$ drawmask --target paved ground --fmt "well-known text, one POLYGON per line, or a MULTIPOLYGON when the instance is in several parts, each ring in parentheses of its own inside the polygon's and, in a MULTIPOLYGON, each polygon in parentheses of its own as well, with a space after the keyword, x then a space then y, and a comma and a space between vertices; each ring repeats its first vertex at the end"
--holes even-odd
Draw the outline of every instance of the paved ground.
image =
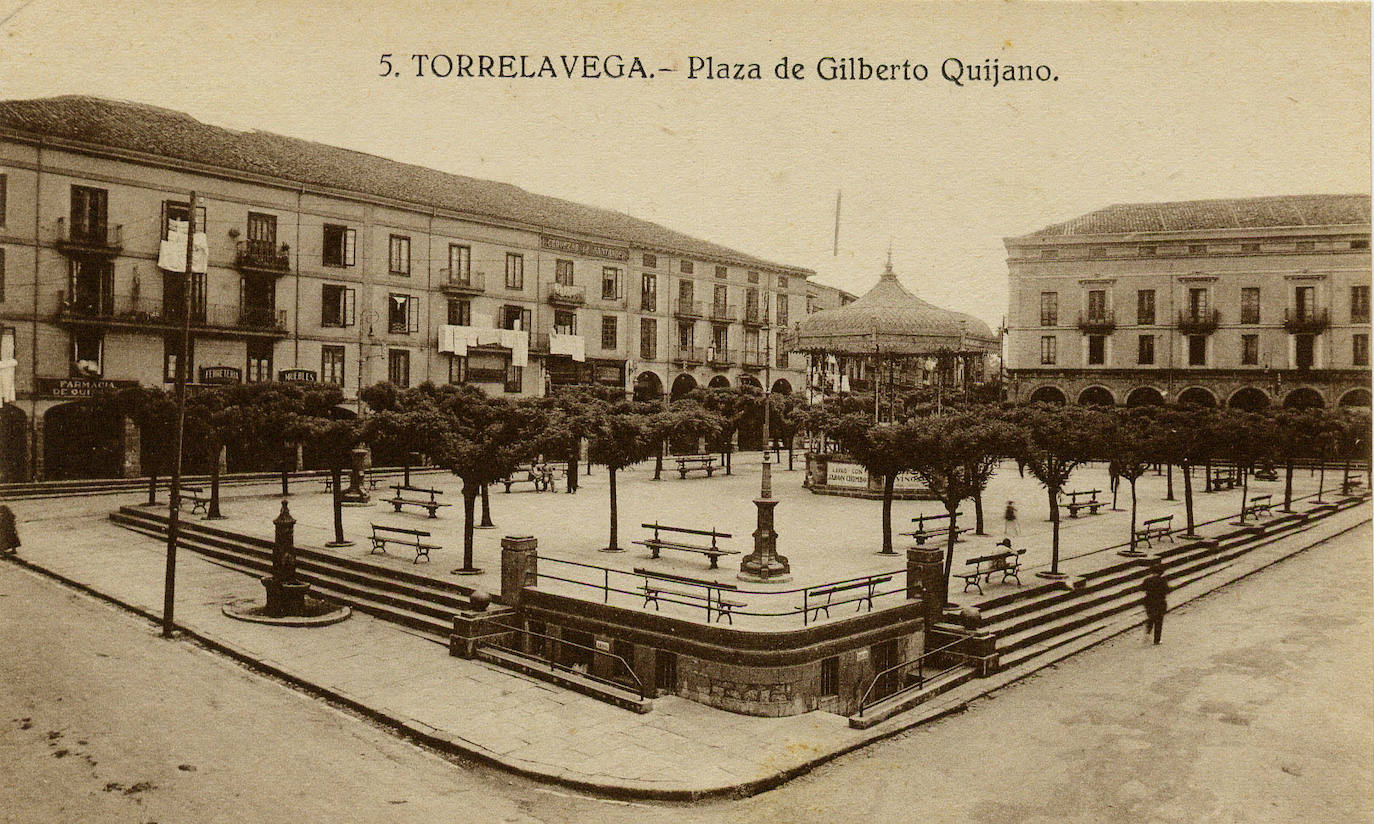
POLYGON ((0 566, 0 782, 7 786, 0 821, 501 821, 706 822, 954 821, 984 824, 1027 821, 1374 821, 1374 701, 1368 687, 1374 668, 1369 526, 1336 542, 1327 543, 1170 614, 1164 646, 1152 647, 1137 632, 1108 642, 951 717, 842 758, 776 791, 743 801, 659 805, 593 800, 440 758, 188 644, 160 640, 151 625, 9 564, 0 566))

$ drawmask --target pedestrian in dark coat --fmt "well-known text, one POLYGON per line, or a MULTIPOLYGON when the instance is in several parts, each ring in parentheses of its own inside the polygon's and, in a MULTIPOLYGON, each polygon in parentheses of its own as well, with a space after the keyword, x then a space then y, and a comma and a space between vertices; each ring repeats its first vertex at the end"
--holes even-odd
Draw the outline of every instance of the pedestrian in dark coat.
POLYGON ((10 508, 6 505, 0 505, 0 552, 7 554, 14 554, 20 545, 20 541, 17 533, 16 520, 10 508))
POLYGON ((1147 635, 1153 633, 1153 641, 1156 645, 1160 643, 1164 615, 1167 610, 1167 597, 1169 586, 1163 574, 1163 566, 1156 561, 1143 583, 1144 597, 1143 601, 1147 615, 1146 627, 1147 635))

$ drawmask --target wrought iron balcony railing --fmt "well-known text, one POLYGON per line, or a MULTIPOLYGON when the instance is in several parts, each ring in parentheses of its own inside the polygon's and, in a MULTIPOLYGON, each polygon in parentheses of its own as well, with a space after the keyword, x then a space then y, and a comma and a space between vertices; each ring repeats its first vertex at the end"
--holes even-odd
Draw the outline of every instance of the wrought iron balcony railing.
POLYGON ((1220 322, 1219 311, 1213 309, 1209 312, 1180 312, 1177 326, 1180 333, 1187 335, 1207 335, 1213 333, 1218 327, 1220 322))
MULTIPOLYGON (((160 331, 181 326, 182 308, 175 303, 167 305, 161 300, 129 295, 82 295, 68 296, 64 290, 57 293, 57 320, 61 322, 98 325, 141 327, 160 331)), ((284 309, 262 307, 192 303, 190 307, 190 322, 193 329, 262 332, 278 335, 286 334, 288 314, 284 309)))
POLYGON ((58 218, 57 223, 58 231, 57 246, 61 252, 82 252, 112 255, 120 253, 123 248, 122 224, 110 226, 107 222, 70 224, 65 218, 58 218))
POLYGON ((440 288, 447 293, 458 294, 479 294, 486 291, 486 275, 483 271, 462 273, 454 273, 446 268, 441 271, 442 278, 440 282, 440 288))
POLYGON ((1285 312, 1284 327, 1287 332, 1294 334, 1319 334, 1330 327, 1329 312, 1325 309, 1305 308, 1300 310, 1295 308, 1287 308, 1285 312))
POLYGON ((713 320, 726 321, 735 321, 737 318, 736 306, 730 304, 712 303, 711 316, 713 320))
POLYGON ((698 318, 703 317, 702 306, 701 302, 695 301, 678 299, 674 305, 674 314, 680 317, 698 318))
POLYGON ((763 326, 768 324, 768 313, 766 308, 756 305, 745 305, 741 319, 743 323, 750 325, 763 326))
POLYGON ((577 285, 562 284, 555 282, 549 285, 547 299, 549 303, 563 305, 583 305, 586 299, 585 287, 577 285))
POLYGON ((1100 312, 1079 312, 1077 326, 1083 333, 1100 334, 1111 334, 1116 327, 1114 311, 1104 311, 1100 312))
POLYGON ((700 347, 677 346, 674 351, 674 359, 681 362, 692 363, 700 363, 704 362, 703 349, 700 347))
POLYGON ((290 272, 291 264, 288 245, 282 244, 279 248, 273 241, 257 240, 243 240, 236 243, 235 266, 242 270, 277 274, 290 272))

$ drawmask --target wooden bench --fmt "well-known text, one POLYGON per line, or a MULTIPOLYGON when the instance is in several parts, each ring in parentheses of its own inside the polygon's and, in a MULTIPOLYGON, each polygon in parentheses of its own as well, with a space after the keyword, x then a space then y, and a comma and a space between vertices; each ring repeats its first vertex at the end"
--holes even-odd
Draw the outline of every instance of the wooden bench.
POLYGON ((1065 505, 1069 512, 1071 518, 1076 518, 1080 509, 1088 509, 1090 515, 1095 515, 1104 503, 1097 500, 1097 495, 1102 491, 1097 489, 1081 490, 1061 493, 1070 497, 1070 502, 1065 505), (1091 496, 1088 501, 1078 502, 1078 497, 1084 495, 1091 496))
POLYGON ((551 487, 552 483, 552 472, 544 469, 542 465, 534 464, 519 466, 507 477, 499 482, 503 484, 505 493, 510 493, 513 485, 523 483, 530 483, 536 492, 541 492, 551 487))
POLYGON ((1226 489, 1234 489, 1239 483, 1239 476, 1235 467, 1213 467, 1211 471, 1210 480, 1210 488, 1215 491, 1224 485, 1226 489))
POLYGON ((979 594, 983 594, 980 578, 990 585, 992 574, 1002 572, 1001 584, 1013 578, 1017 585, 1021 585, 1019 578, 1020 557, 1027 550, 1021 549, 1013 551, 1007 551, 966 559, 965 564, 974 566, 973 572, 959 573, 953 576, 965 580, 964 593, 972 586, 977 589, 979 594))
MULTIPOLYGON (((377 471, 369 470, 364 475, 364 483, 368 490, 375 490, 379 487, 380 481, 380 475, 377 471)), ((333 492, 333 481, 332 474, 325 476, 323 480, 324 488, 325 492, 333 492)), ((349 479, 350 471, 346 470, 342 472, 342 480, 346 487, 350 483, 349 479)))
POLYGON ((712 455, 687 455, 677 457, 678 470, 682 479, 685 479, 688 471, 704 470, 709 478, 716 469, 716 457, 712 455))
POLYGON ((440 490, 429 488, 423 488, 401 485, 392 485, 391 488, 396 491, 395 497, 386 500, 393 505, 397 513, 401 512, 401 506, 406 505, 416 506, 427 510, 429 518, 436 518, 438 508, 449 504, 436 501, 436 495, 444 494, 440 490), (417 498, 407 498, 402 495, 407 492, 428 494, 428 500, 417 498))
POLYGON ((724 592, 738 590, 737 585, 651 571, 643 568, 634 568, 634 573, 644 578, 644 584, 639 588, 645 599, 643 607, 653 603, 657 612, 661 596, 681 599, 680 603, 705 606, 708 623, 712 621, 712 611, 716 613, 715 622, 723 618, 733 625, 732 610, 748 606, 745 602, 726 598, 724 592), (671 586, 673 584, 688 585, 705 589, 705 594, 694 590, 671 586))
POLYGON ((1272 506, 1272 494, 1264 494, 1260 495, 1252 496, 1247 504, 1244 508, 1244 514, 1255 517, 1266 516, 1270 515, 1272 506))
POLYGON ((723 555, 741 554, 737 550, 721 549, 717 543, 718 539, 730 539, 733 535, 712 530, 700 530, 662 525, 656 522, 652 524, 641 524, 642 528, 654 530, 652 537, 642 540, 638 540, 631 542, 648 547, 651 551, 651 558, 659 558, 659 552, 663 549, 668 549, 703 554, 709 558, 709 568, 718 569, 718 558, 723 555), (660 532, 691 535, 710 536, 710 546, 667 540, 660 537, 660 532))
POLYGON ((190 512, 193 514, 198 511, 204 513, 208 513, 208 506, 210 499, 205 495, 202 487, 190 486, 181 486, 179 493, 180 502, 191 502, 191 507, 190 512))
POLYGON ((856 612, 862 609, 867 603, 868 611, 872 610, 876 587, 890 581, 890 575, 824 585, 803 591, 803 605, 800 610, 813 613, 811 620, 818 620, 821 610, 830 617, 829 608, 851 602, 857 603, 856 612), (835 602, 834 595, 857 590, 863 590, 854 597, 847 597, 835 602), (825 604, 810 604, 810 598, 825 596, 825 604))
POLYGON ((1173 540, 1171 533, 1171 523, 1173 514, 1145 520, 1140 527, 1135 530, 1134 537, 1136 541, 1143 540, 1147 546, 1152 546, 1152 541, 1157 538, 1162 539, 1167 538, 1172 544, 1173 540))
MULTIPOLYGON (((948 535, 950 517, 949 513, 921 514, 911 519, 916 526, 915 530, 900 534, 912 537, 917 545, 923 545, 928 538, 948 535)), ((959 535, 969 531, 969 528, 958 528, 955 532, 956 542, 959 535)), ((955 517, 961 516, 963 512, 955 510, 955 517)))
POLYGON ((415 550, 415 558, 413 563, 417 565, 422 556, 428 563, 430 560, 429 551, 442 548, 437 545, 423 543, 421 539, 430 537, 431 533, 427 531, 407 528, 386 526, 373 523, 371 539, 373 547, 369 554, 386 554, 386 544, 391 543, 402 545, 415 550))

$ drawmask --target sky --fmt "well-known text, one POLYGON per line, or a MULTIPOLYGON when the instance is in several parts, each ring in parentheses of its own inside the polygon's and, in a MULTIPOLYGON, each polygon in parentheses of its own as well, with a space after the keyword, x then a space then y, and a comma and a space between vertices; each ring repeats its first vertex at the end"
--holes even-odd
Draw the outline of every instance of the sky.
POLYGON ((928 301, 999 324, 1007 309, 1004 239, 1115 203, 1370 190, 1370 12, 1368 4, 757 2, 534 3, 308 2, 110 3, 0 0, 0 99, 82 94, 139 101, 190 113, 203 121, 315 140, 621 211, 761 257, 814 270, 818 281, 861 294, 876 281, 889 248, 903 284, 928 301), (559 56, 638 57, 652 78, 501 79, 416 76, 414 54, 559 56), (818 61, 829 56, 924 65, 925 80, 821 80, 818 61), (951 57, 967 65, 1045 66, 1054 80, 956 85, 941 75, 951 57), (762 80, 689 78, 692 56, 727 64, 758 64, 762 80), (802 65, 802 79, 774 79, 781 58, 802 65), (837 192, 842 192, 838 254, 833 249, 837 192), (380 76, 387 52, 400 76, 380 76))

